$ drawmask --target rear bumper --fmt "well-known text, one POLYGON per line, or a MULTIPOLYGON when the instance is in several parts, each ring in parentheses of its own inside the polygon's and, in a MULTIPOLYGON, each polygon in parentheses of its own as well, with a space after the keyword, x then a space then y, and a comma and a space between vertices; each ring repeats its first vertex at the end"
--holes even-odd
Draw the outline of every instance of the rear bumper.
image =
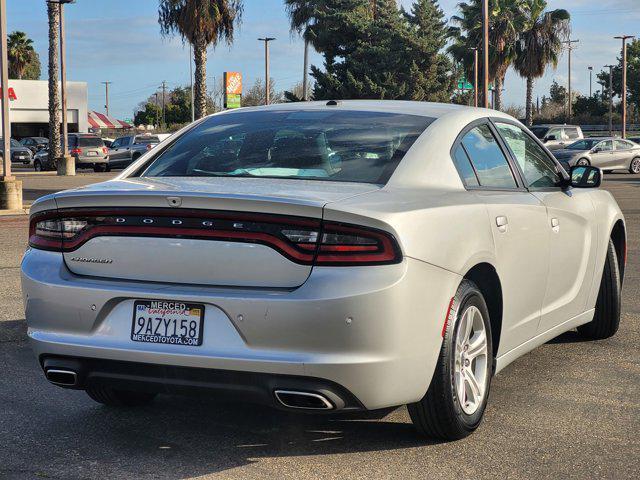
MULTIPOLYGON (((401 264, 376 267, 316 267, 304 285, 291 290, 210 287, 100 279, 74 275, 67 268, 61 254, 29 249, 22 262, 22 283, 29 337, 38 358, 69 357, 84 362, 104 360, 142 364, 151 370, 164 367, 233 372, 240 376, 247 374, 298 377, 340 387, 362 408, 375 409, 398 405, 419 400, 427 390, 441 345, 441 329, 448 304, 460 281, 459 275, 407 257, 401 264), (130 340, 133 301, 146 298, 205 303, 204 345, 198 347, 139 343, 130 340)), ((163 385, 171 391, 171 381, 150 374, 151 383, 163 385)), ((218 391, 235 390, 222 384, 218 391)))
POLYGON ((76 156, 75 159, 76 165, 85 165, 104 164, 108 164, 109 160, 108 154, 107 156, 85 157, 80 157, 76 156))

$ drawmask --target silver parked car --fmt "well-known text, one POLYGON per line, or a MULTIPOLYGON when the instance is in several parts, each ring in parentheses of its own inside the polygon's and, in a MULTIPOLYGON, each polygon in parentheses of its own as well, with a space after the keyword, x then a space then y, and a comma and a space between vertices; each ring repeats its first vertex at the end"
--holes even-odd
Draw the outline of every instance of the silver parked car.
POLYGON ((539 138, 549 150, 554 150, 561 149, 579 139, 584 138, 583 132, 579 126, 573 125, 545 124, 543 125, 536 125, 531 127, 531 132, 539 138))
POLYGON ((126 167, 160 142, 159 136, 147 134, 133 135, 120 137, 113 141, 109 149, 109 168, 122 168, 126 167))
POLYGON ((569 166, 580 165, 592 165, 601 168, 607 172, 615 170, 625 170, 635 174, 640 173, 640 145, 628 140, 612 137, 595 137, 580 140, 570 145, 565 149, 553 151, 553 153, 560 162, 568 164, 569 166))
POLYGON ((576 328, 587 338, 607 338, 617 331, 620 318, 620 293, 626 258, 626 229, 623 215, 609 191, 600 190, 601 170, 590 166, 573 167, 570 178, 548 151, 521 123, 501 112, 446 104, 388 101, 331 101, 281 104, 222 112, 205 118, 175 134, 174 141, 151 150, 113 180, 39 198, 31 207, 29 247, 22 262, 22 285, 30 340, 47 379, 58 386, 84 390, 99 403, 122 406, 147 403, 159 392, 183 392, 231 396, 294 411, 337 412, 380 409, 406 404, 417 429, 426 435, 448 439, 462 438, 477 428, 484 414, 492 377, 517 358, 566 331, 576 328))

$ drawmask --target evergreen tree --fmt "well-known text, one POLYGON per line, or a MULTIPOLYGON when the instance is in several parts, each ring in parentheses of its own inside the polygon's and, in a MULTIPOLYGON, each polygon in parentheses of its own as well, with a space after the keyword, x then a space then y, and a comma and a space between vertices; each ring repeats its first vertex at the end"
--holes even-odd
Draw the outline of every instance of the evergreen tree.
MULTIPOLYGON (((324 70, 312 65, 312 75, 315 79, 314 98, 435 100, 449 101, 453 87, 450 62, 441 52, 447 37, 443 14, 435 0, 418 0, 410 14, 400 10, 395 0, 319 0, 307 10, 307 30, 311 43, 325 57, 324 70)), ((312 3, 300 1, 308 8, 312 3)))

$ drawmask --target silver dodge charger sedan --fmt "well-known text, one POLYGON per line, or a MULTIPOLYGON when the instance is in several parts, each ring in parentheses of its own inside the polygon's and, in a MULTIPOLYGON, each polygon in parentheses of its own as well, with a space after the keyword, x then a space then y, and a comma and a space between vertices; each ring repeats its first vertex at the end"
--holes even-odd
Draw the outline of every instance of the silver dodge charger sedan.
POLYGON ((636 174, 640 173, 640 145, 628 140, 614 137, 595 137, 578 140, 564 149, 554 151, 553 153, 558 160, 562 163, 569 166, 578 165, 592 165, 600 168, 608 172, 615 170, 627 170, 629 173, 636 174))
POLYGON ((606 338, 617 332, 620 316, 620 292, 626 260, 625 220, 610 193, 600 189, 601 171, 593 166, 573 167, 569 176, 537 138, 510 116, 496 111, 441 104, 389 101, 331 101, 284 104, 222 112, 199 120, 149 151, 113 180, 43 197, 31 207, 29 247, 22 262, 22 284, 30 340, 47 379, 60 387, 85 390, 92 399, 107 405, 134 406, 151 401, 157 393, 196 393, 264 403, 290 411, 335 412, 384 409, 406 404, 419 432, 446 440, 465 437, 478 427, 486 407, 492 377, 517 358, 563 332, 576 328, 586 338, 606 338))

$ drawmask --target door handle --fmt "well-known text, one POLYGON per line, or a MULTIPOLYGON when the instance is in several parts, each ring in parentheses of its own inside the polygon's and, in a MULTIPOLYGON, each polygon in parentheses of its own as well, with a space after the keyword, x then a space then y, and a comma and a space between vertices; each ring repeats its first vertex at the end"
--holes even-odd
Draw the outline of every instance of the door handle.
POLYGON ((508 223, 508 218, 505 216, 497 216, 496 219, 496 224, 498 228, 499 231, 503 233, 506 232, 508 223))
POLYGON ((559 219, 557 218, 551 218, 551 227, 552 229, 556 234, 559 230, 559 219))

